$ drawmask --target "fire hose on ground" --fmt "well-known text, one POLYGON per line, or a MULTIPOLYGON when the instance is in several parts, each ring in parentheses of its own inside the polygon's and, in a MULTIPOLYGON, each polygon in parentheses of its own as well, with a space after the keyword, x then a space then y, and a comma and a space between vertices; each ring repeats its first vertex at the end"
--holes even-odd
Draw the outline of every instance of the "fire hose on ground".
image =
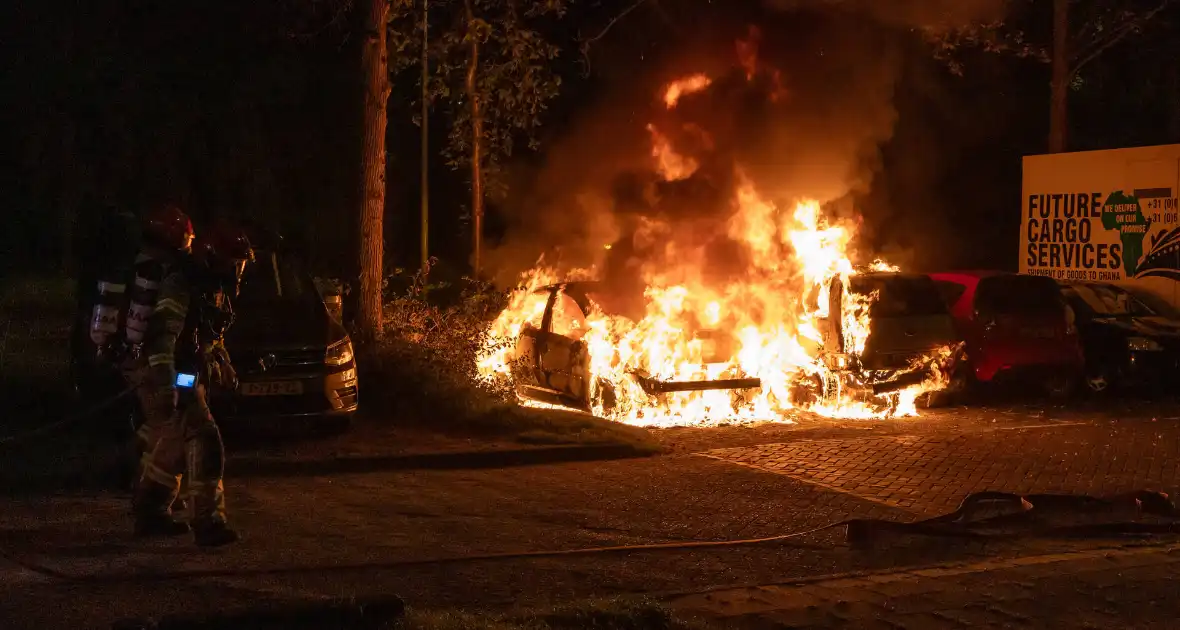
MULTIPOLYGON (((1081 508, 1087 511, 1133 508, 1137 514, 1168 518, 1180 517, 1166 493, 1151 491, 1140 491, 1103 498, 1083 495, 1045 494, 1024 494, 990 491, 969 494, 954 512, 915 522, 890 521, 883 519, 849 519, 805 530, 761 538, 607 546, 558 550, 524 551, 347 565, 279 567, 253 570, 216 569, 153 573, 134 576, 130 580, 140 581, 291 574, 318 571, 338 571, 393 568, 486 561, 565 557, 619 553, 747 546, 786 541, 846 526, 846 542, 853 548, 866 548, 879 534, 893 533, 955 538, 995 539, 1021 537, 1011 532, 991 533, 971 527, 994 522, 996 517, 973 522, 969 520, 976 511, 990 504, 1008 505, 1023 517, 1032 516, 1036 511, 1036 504, 1081 508)), ((1024 537, 1052 538, 1101 537, 1119 535, 1180 534, 1180 520, 1164 523, 1118 522, 1041 528, 1026 532, 1024 537)), ((95 578, 106 583, 113 578, 95 578)))
MULTIPOLYGON (((1180 534, 1180 514, 1166 493, 1144 490, 1105 497, 1059 494, 1026 494, 990 491, 972 493, 965 497, 956 510, 941 516, 910 522, 853 518, 797 532, 760 538, 609 546, 543 551, 525 551, 348 565, 279 567, 253 570, 215 569, 141 573, 130 576, 75 576, 24 560, 1 548, 0 556, 29 571, 68 583, 156 582, 168 580, 262 576, 331 571, 374 570, 487 561, 532 559, 749 546, 785 541, 844 527, 846 544, 855 549, 870 548, 883 534, 912 535, 961 539, 1064 538, 1138 536, 1180 534), (987 527, 1034 520, 1038 512, 1057 508, 1075 509, 1084 512, 1126 511, 1171 520, 1160 522, 1124 521, 1030 528, 1022 532, 988 531, 987 527), (1009 508, 1006 513, 978 520, 972 518, 987 507, 1009 508)), ((164 629, 221 627, 228 621, 252 620, 252 628, 264 623, 291 628, 290 620, 318 618, 325 614, 334 619, 353 618, 361 628, 374 621, 402 614, 400 598, 362 602, 333 600, 280 609, 245 611, 233 617, 207 621, 179 617, 156 621, 125 621, 115 625, 120 628, 164 629)), ((0 446, 16 443, 72 425, 104 409, 135 390, 138 385, 133 385, 69 418, 19 434, 0 438, 0 446)))
POLYGON ((23 442, 29 439, 57 431, 69 427, 86 419, 114 404, 124 397, 133 393, 139 384, 132 384, 116 394, 104 399, 80 412, 67 417, 61 420, 20 433, 0 438, 0 447, 23 442))

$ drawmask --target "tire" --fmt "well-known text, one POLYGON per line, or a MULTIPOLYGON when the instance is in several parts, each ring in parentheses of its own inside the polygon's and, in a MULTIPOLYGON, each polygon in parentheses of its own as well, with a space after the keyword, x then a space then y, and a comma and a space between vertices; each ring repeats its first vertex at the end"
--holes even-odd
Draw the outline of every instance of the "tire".
POLYGON ((1082 381, 1087 393, 1092 396, 1102 397, 1110 395, 1115 385, 1113 377, 1107 368, 1098 368, 1083 376, 1082 381))
POLYGON ((925 392, 919 395, 915 401, 915 404, 918 409, 931 409, 944 408, 953 405, 955 397, 954 393, 944 390, 930 392, 925 392))

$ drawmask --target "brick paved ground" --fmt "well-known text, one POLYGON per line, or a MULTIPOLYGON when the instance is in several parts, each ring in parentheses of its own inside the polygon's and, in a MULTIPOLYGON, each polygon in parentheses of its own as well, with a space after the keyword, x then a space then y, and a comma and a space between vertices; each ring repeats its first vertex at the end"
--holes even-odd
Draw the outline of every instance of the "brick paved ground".
POLYGON ((840 531, 829 531, 784 545, 549 559, 399 566, 401 561, 525 550, 549 550, 620 544, 758 537, 807 529, 852 516, 909 519, 905 512, 786 478, 690 455, 654 459, 475 471, 426 471, 312 478, 230 480, 230 506, 248 538, 237 547, 207 554, 195 551, 187 541, 142 543, 130 539, 123 500, 112 497, 7 502, 0 511, 0 547, 21 559, 88 581, 81 585, 42 580, 14 566, 0 567, 0 627, 55 627, 63 619, 80 628, 95 620, 148 612, 155 601, 169 610, 185 610, 207 598, 229 607, 262 599, 357 595, 396 591, 418 606, 497 606, 519 601, 540 603, 601 595, 668 591, 725 584, 765 582, 816 574, 1029 552, 1019 545, 965 546, 919 540, 867 555, 844 548, 840 531), (186 578, 162 582, 145 576, 168 571, 195 571, 186 578))
POLYGON ((414 605, 495 607, 515 602, 538 603, 620 593, 656 593, 739 584, 762 584, 831 573, 1070 551, 1076 545, 1020 542, 977 544, 904 539, 869 553, 845 549, 836 530, 781 545, 570 558, 404 565, 405 561, 486 553, 656 542, 758 537, 805 529, 855 516, 907 520, 959 500, 972 483, 1015 489, 1026 480, 1060 489, 1087 488, 1109 477, 1117 484, 1170 479, 1177 425, 1161 422, 1105 423, 1005 430, 978 429, 960 439, 948 432, 819 440, 649 459, 471 471, 410 471, 323 477, 230 479, 230 507, 248 538, 235 548, 208 553, 196 552, 187 541, 137 542, 129 538, 124 497, 70 497, 0 501, 0 548, 20 560, 55 570, 81 581, 46 580, 13 564, 0 565, 0 628, 98 627, 114 618, 152 612, 189 610, 211 602, 221 608, 264 600, 400 592, 414 605), (922 482, 931 499, 905 504, 899 489, 917 480, 924 466, 931 466, 922 482), (160 572, 188 572, 160 580, 160 572))
POLYGON ((1175 582, 1180 573, 1180 547, 1169 545, 1065 553, 907 571, 859 575, 791 584, 719 590, 674 598, 671 607, 691 614, 745 628, 886 628, 915 630, 974 627, 1141 628, 1176 628, 1180 614, 1180 598, 1176 597, 1175 582))
POLYGON ((952 511, 966 494, 984 489, 1017 492, 1111 494, 1150 488, 1173 494, 1179 484, 1180 446, 1175 422, 1158 422, 1133 425, 1072 425, 927 436, 913 435, 800 441, 711 450, 703 455, 735 464, 784 475, 836 491, 926 516, 952 511))

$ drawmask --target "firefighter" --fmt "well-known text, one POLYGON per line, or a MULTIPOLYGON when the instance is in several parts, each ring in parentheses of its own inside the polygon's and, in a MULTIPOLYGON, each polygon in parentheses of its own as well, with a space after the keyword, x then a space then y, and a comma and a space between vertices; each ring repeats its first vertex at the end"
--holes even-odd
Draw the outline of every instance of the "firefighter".
POLYGON ((133 501, 136 534, 143 536, 183 534, 191 528, 198 546, 219 546, 235 542, 239 535, 227 525, 223 485, 224 449, 220 433, 208 407, 207 391, 211 387, 236 388, 237 380, 221 340, 233 317, 226 295, 234 295, 246 263, 253 256, 244 233, 224 225, 217 226, 195 244, 193 254, 166 271, 147 327, 144 351, 148 358, 147 382, 159 396, 170 395, 173 410, 157 431, 133 501), (187 477, 191 518, 188 524, 173 519, 171 507, 179 492, 182 473, 187 477))
MULTIPOLYGON (((191 251, 194 233, 190 218, 176 205, 164 205, 148 213, 144 218, 140 250, 135 257, 123 332, 126 349, 122 367, 126 382, 139 385, 136 390, 141 422, 135 437, 135 451, 139 457, 136 485, 142 479, 148 456, 156 441, 158 432, 169 420, 174 410, 172 387, 151 382, 149 359, 145 351, 149 322, 157 304, 160 285, 169 272, 184 264, 191 251)), ((174 530, 183 531, 177 526, 174 530)))

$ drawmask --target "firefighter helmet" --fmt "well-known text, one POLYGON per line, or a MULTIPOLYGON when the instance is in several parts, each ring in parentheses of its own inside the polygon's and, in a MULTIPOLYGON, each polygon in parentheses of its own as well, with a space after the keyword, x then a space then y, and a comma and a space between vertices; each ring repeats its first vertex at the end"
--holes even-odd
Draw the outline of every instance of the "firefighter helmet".
POLYGON ((238 287, 248 263, 254 261, 254 256, 250 241, 244 229, 237 225, 224 221, 219 221, 197 239, 194 249, 195 256, 211 274, 213 280, 229 295, 236 296, 238 287))
POLYGON ((169 204, 154 209, 145 217, 144 226, 144 235, 146 240, 156 245, 178 250, 189 250, 192 244, 194 233, 190 218, 177 205, 169 204))
POLYGON ((199 238, 195 248, 198 255, 210 263, 229 263, 233 261, 252 261, 254 256, 250 240, 244 229, 234 224, 224 221, 219 221, 199 238))

